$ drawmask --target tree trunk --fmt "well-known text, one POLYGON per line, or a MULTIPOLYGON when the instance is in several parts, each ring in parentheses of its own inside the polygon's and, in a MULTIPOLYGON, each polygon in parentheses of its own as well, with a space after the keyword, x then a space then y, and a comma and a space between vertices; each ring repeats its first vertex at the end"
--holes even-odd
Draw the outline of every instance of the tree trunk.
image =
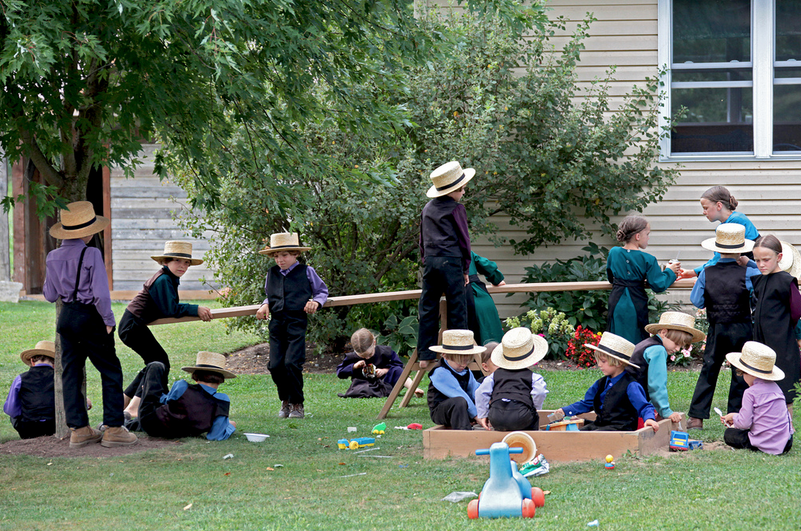
MULTIPOLYGON (((9 231, 8 214, 4 212, 0 209, 0 282, 7 282, 11 280, 10 272, 9 231)), ((4 196, 8 194, 8 162, 1 146, 0 148, 0 191, 4 196)))

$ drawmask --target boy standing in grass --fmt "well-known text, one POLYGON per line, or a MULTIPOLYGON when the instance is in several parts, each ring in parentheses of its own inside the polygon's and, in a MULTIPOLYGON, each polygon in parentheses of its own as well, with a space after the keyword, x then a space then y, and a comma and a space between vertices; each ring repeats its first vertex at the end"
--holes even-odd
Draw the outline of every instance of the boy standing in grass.
POLYGON ((446 427, 461 430, 470 430, 477 413, 475 402, 475 395, 478 385, 471 371, 466 368, 474 358, 474 354, 481 353, 486 349, 475 345, 472 330, 445 330, 443 334, 443 345, 430 347, 432 351, 442 353, 442 359, 439 365, 431 371, 428 393, 428 404, 432 421, 446 427))
POLYGON ((269 318, 270 357, 268 368, 276 386, 281 405, 278 414, 279 418, 305 418, 302 369, 305 361, 305 335, 308 324, 308 314, 313 314, 326 303, 328 295, 327 287, 312 266, 301 264, 297 260, 302 251, 309 251, 310 247, 301 247, 297 233, 277 233, 270 236, 270 246, 258 252, 275 260, 276 264, 268 272, 265 282, 266 297, 256 314, 256 318, 263 320, 269 318))
POLYGON ((26 350, 21 353, 20 358, 30 369, 26 372, 19 375, 13 381, 3 408, 4 412, 9 415, 12 425, 23 440, 48 435, 53 435, 55 431, 55 407, 54 378, 55 344, 51 341, 39 341, 34 349, 26 350))

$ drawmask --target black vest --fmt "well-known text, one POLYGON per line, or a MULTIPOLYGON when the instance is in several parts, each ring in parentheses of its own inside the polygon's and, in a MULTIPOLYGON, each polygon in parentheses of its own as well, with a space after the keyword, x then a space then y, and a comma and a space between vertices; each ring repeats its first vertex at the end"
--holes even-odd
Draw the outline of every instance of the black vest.
POLYGON ((43 420, 55 420, 54 368, 47 365, 32 366, 27 372, 20 375, 21 385, 18 396, 21 407, 21 416, 24 421, 37 422, 43 420))
POLYGON ((425 256, 437 256, 462 257, 462 251, 459 246, 458 233, 452 213, 459 203, 452 198, 446 196, 433 199, 424 206, 421 215, 421 230, 422 240, 425 256))
POLYGON ((280 267, 276 265, 270 269, 267 290, 269 308, 271 312, 290 311, 303 311, 304 306, 313 296, 311 284, 306 275, 306 265, 298 264, 286 276, 282 275, 280 267))
POLYGON ((493 373, 494 385, 490 400, 490 404, 499 399, 504 399, 514 400, 523 403, 534 409, 533 401, 531 396, 532 386, 532 372, 527 368, 516 370, 510 370, 499 368, 493 373))
POLYGON ((707 317, 710 324, 750 322, 751 317, 750 306, 750 295, 745 283, 745 275, 746 269, 735 262, 723 262, 705 268, 705 281, 704 300, 707 311, 707 317))
POLYGON ((653 346, 663 346, 661 339, 655 335, 640 342, 636 345, 631 358, 631 363, 638 365, 640 368, 638 369, 630 365, 626 365, 625 371, 633 375, 635 379, 643 388, 645 392, 646 399, 650 401, 650 399, 647 382, 648 378, 648 364, 644 357, 644 351, 653 346))
MULTIPOLYGON (((430 376, 434 374, 435 371, 449 371, 456 379, 459 385, 464 392, 469 395, 470 394, 468 388, 471 374, 469 370, 466 370, 464 375, 457 374, 443 359, 435 369, 431 371, 430 376)), ((430 411, 450 397, 447 396, 439 391, 431 382, 429 385, 427 397, 429 409, 430 411)))
POLYGON ((628 384, 635 382, 634 376, 624 371, 623 375, 618 382, 611 387, 606 393, 602 405, 600 397, 601 393, 605 388, 609 378, 605 376, 599 380, 598 391, 593 401, 594 407, 597 417, 594 424, 600 427, 607 427, 613 430, 624 431, 636 431, 638 423, 638 412, 628 398, 627 393, 628 384))
POLYGON ((177 291, 178 282, 178 278, 170 272, 167 266, 163 266, 160 270, 153 275, 149 280, 144 283, 143 288, 128 305, 127 310, 144 323, 149 323, 164 316, 149 293, 150 288, 159 277, 163 275, 170 277, 170 283, 174 288, 174 295, 177 300, 178 296, 177 291))
POLYGON ((211 430, 215 418, 220 415, 229 416, 230 402, 219 400, 202 389, 199 384, 190 384, 181 397, 176 400, 172 400, 156 409, 156 416, 162 425, 166 438, 177 438, 191 436, 197 436, 211 430))

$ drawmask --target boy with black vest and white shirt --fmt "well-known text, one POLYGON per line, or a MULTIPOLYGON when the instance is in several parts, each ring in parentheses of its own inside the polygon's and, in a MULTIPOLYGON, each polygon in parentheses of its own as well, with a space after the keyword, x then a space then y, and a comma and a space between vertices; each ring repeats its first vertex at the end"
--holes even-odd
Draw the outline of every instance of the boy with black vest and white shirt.
POLYGON ((55 407, 54 376, 55 346, 53 341, 39 341, 33 349, 23 351, 20 356, 23 363, 30 367, 28 371, 17 376, 12 383, 3 409, 10 417, 12 425, 23 440, 48 435, 53 435, 55 431, 55 407))

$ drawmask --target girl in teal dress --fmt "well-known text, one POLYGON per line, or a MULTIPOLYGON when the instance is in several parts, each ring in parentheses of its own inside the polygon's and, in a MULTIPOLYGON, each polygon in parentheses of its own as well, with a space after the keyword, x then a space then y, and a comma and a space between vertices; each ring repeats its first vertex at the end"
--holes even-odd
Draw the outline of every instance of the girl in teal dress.
POLYGON ((656 292, 663 292, 675 281, 680 267, 680 263, 669 264, 663 272, 655 257, 642 251, 648 245, 650 233, 650 223, 642 216, 629 216, 623 220, 617 232, 617 240, 625 244, 621 247, 616 247, 610 250, 607 260, 607 275, 609 282, 613 285, 609 300, 607 330, 636 344, 650 336, 644 328, 648 323, 648 299, 645 289, 645 280, 649 283, 649 288, 656 292))

